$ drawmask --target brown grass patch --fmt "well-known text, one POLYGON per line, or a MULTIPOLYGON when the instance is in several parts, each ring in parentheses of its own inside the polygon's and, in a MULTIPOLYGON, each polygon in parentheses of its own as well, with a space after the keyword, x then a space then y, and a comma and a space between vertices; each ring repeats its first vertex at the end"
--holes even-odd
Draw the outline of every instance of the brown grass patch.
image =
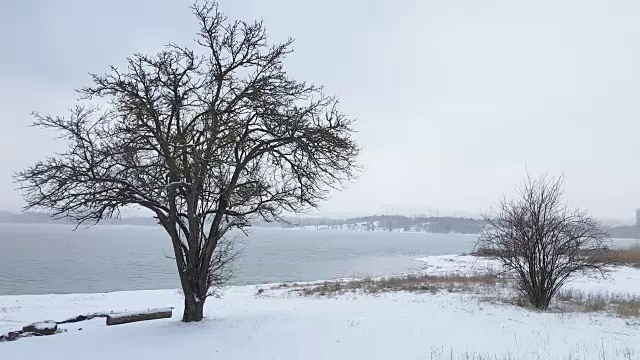
POLYGON ((584 306, 584 311, 587 312, 598 312, 606 310, 608 305, 605 299, 596 299, 586 303, 584 306))
POLYGON ((635 301, 624 301, 619 303, 616 308, 616 314, 621 317, 640 317, 640 300, 636 299, 635 301))
POLYGON ((629 266, 640 268, 640 245, 637 245, 630 248, 621 250, 612 250, 608 252, 607 257, 615 263, 623 264, 629 266))
POLYGON ((597 293, 588 293, 572 289, 567 289, 559 292, 556 297, 556 304, 560 303, 564 307, 568 306, 573 310, 585 312, 598 312, 607 311, 621 317, 640 317, 640 297, 635 295, 625 294, 597 293))
POLYGON ((469 276, 454 274, 447 275, 411 275, 373 279, 369 278, 365 279, 357 279, 345 281, 327 281, 322 283, 301 285, 293 284, 288 285, 283 284, 275 288, 290 288, 294 291, 306 296, 319 295, 317 296, 337 295, 352 292, 361 292, 369 294, 388 292, 406 291, 413 292, 430 292, 434 293, 443 290, 450 292, 472 291, 479 286, 486 287, 491 287, 505 283, 504 279, 493 274, 474 274, 469 276))

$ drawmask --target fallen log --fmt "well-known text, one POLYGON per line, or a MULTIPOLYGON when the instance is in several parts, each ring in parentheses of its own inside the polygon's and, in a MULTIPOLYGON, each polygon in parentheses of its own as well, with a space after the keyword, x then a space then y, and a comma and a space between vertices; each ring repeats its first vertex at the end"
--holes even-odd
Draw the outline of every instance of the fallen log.
POLYGON ((108 315, 106 321, 106 325, 116 325, 134 322, 158 319, 168 318, 172 318, 172 307, 165 308, 151 309, 143 311, 133 312, 114 313, 108 315))

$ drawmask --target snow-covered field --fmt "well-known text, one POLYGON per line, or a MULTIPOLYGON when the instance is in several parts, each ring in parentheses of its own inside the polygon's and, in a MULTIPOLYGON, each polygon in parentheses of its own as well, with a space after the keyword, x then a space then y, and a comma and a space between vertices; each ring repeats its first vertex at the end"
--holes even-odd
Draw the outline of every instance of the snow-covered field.
MULTIPOLYGON (((269 285, 230 287, 221 298, 207 301, 207 320, 196 324, 180 324, 181 298, 176 290, 143 291, 72 295, 0 296, 0 333, 16 330, 31 322, 46 320, 62 320, 81 314, 109 311, 130 311, 175 306, 174 318, 106 327, 104 318, 59 326, 69 331, 58 335, 26 338, 0 344, 0 359, 177 359, 368 359, 640 359, 640 322, 603 313, 542 313, 510 305, 483 301, 477 295, 458 293, 388 293, 376 295, 354 294, 330 297, 303 297, 283 290, 267 290, 258 295, 258 288, 269 289, 269 285)), ((602 291, 640 294, 640 269, 621 268, 612 272, 610 280, 581 279, 570 284, 586 291, 602 291)), ((423 259, 428 273, 475 272, 496 265, 489 260, 462 256, 436 256, 423 259)))

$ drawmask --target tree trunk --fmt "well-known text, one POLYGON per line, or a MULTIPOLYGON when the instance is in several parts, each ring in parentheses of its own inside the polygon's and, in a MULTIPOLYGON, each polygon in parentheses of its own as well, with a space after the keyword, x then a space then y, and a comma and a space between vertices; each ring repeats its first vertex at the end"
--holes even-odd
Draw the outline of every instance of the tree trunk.
POLYGON ((546 310, 544 311, 548 310, 550 303, 551 299, 551 295, 545 293, 541 302, 540 310, 546 310))
POLYGON ((182 322, 197 322, 203 320, 203 313, 204 301, 195 301, 192 299, 190 299, 185 296, 185 305, 182 322))
POLYGON ((200 277, 199 270, 192 265, 195 261, 191 263, 185 261, 189 254, 185 254, 181 246, 181 241, 176 232, 168 228, 168 232, 172 233, 172 243, 184 298, 184 309, 182 322, 197 322, 203 320, 203 309, 208 288, 205 284, 201 284, 197 281, 200 277))
POLYGON ((206 285, 206 277, 203 282, 199 281, 201 278, 201 272, 205 270, 208 274, 208 269, 203 270, 199 269, 191 269, 186 271, 182 274, 185 279, 183 287, 183 291, 185 300, 184 305, 185 305, 182 322, 197 322, 203 320, 203 310, 207 295, 208 285, 206 285))
POLYGON ((540 310, 547 310, 550 304, 551 299, 552 295, 547 291, 539 286, 534 286, 531 290, 527 291, 527 295, 530 301, 531 305, 540 310))

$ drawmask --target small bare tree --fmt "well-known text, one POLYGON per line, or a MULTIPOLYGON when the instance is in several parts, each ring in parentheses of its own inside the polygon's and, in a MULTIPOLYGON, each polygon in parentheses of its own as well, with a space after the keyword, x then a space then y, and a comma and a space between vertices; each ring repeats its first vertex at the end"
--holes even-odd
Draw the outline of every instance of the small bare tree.
POLYGON ((78 90, 82 99, 67 118, 35 114, 37 126, 56 130, 69 145, 66 151, 52 156, 16 174, 27 204, 25 208, 49 208, 55 217, 67 217, 79 223, 99 221, 117 215, 122 208, 138 207, 150 210, 171 239, 185 303, 183 322, 202 320, 204 303, 228 277, 228 264, 234 253, 227 240, 229 230, 248 227, 252 218, 279 219, 282 211, 298 212, 317 206, 331 188, 338 188, 355 176, 359 149, 352 137, 352 120, 339 111, 337 98, 325 95, 319 87, 291 79, 284 69, 283 60, 291 51, 292 40, 270 46, 262 22, 228 21, 215 2, 205 1, 191 7, 199 25, 195 50, 174 44, 153 56, 136 54, 129 58, 125 69, 112 67, 106 75, 92 75, 93 85, 78 90), (108 105, 102 110, 87 103, 93 99, 108 105))
POLYGON ((529 175, 517 192, 517 198, 513 200, 503 200, 496 209, 484 216, 487 225, 476 246, 499 259, 506 270, 512 272, 516 277, 518 289, 536 308, 546 310, 551 300, 561 287, 576 273, 593 272, 603 276, 610 259, 606 254, 608 250, 605 243, 606 235, 596 220, 588 216, 586 212, 578 209, 570 210, 563 200, 563 177, 532 179, 529 175))

